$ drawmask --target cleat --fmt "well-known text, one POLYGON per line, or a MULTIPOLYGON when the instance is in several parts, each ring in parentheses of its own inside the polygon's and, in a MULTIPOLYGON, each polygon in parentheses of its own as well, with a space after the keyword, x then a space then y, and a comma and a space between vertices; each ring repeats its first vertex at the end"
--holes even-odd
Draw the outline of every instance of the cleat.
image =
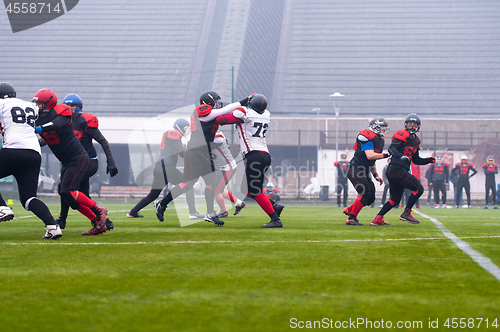
POLYGON ((488 209, 488 205, 485 205, 484 209, 488 209))
POLYGON ((459 205, 457 205, 454 207, 458 209, 459 207, 459 205))
POLYGON ((0 222, 8 221, 13 219, 14 218, 14 214, 11 208, 7 206, 1 206, 0 209, 0 222))
POLYGON ((215 215, 219 218, 224 218, 228 217, 228 212, 226 211, 221 211, 215 215))
POLYGON ((96 219, 92 220, 96 222, 96 227, 100 229, 103 228, 105 228, 106 224, 107 216, 107 209, 96 204, 91 210, 96 214, 96 219))
POLYGON ((240 206, 236 206, 235 210, 233 214, 234 215, 240 214, 239 213, 246 205, 245 201, 244 203, 243 201, 240 206))
POLYGON ((370 224, 370 226, 389 226, 390 224, 385 222, 384 219, 384 217, 380 215, 377 215, 372 221, 370 224))
POLYGON ((382 204, 378 207, 380 208, 383 208, 384 204, 382 204))
POLYGON ((470 209, 471 209, 471 206, 469 204, 467 208, 470 209))
POLYGON ((136 213, 137 214, 134 214, 130 212, 127 213, 127 218, 143 218, 144 216, 140 214, 136 213))
POLYGON ((164 212, 166 208, 161 205, 161 200, 155 200, 154 202, 154 206, 156 211, 156 215, 159 221, 162 222, 164 221, 164 212))
POLYGON ((107 230, 106 226, 102 227, 104 228, 100 228, 94 227, 88 231, 82 233, 82 235, 98 235, 106 232, 107 230))
POLYGON ((56 222, 60 227, 60 229, 65 229, 66 225, 66 219, 61 217, 60 215, 59 218, 55 220, 56 222))
POLYGON ((107 230, 112 230, 114 229, 114 225, 112 221, 108 219, 106 221, 106 226, 107 230))
POLYGON ((410 210, 402 213, 399 218, 400 220, 409 222, 411 224, 419 224, 420 222, 411 215, 411 210, 410 210))
POLYGON ((275 220, 271 220, 269 223, 261 225, 261 228, 282 228, 283 226, 282 221, 279 219, 273 219, 275 220))
POLYGON ((44 239, 57 239, 61 237, 62 235, 62 233, 59 225, 57 224, 55 225, 46 225, 46 234, 41 238, 44 239))
POLYGON ((217 216, 216 213, 213 213, 205 215, 204 220, 210 222, 211 222, 218 226, 222 226, 224 225, 224 221, 220 220, 217 216))
POLYGON ((434 208, 438 209, 439 208, 439 204, 436 204, 434 208))
POLYGON ((282 212, 284 208, 284 205, 277 202, 274 205, 273 203, 273 207, 275 211, 278 216, 279 217, 280 217, 282 212))
POLYGON ((200 213, 196 212, 192 214, 189 214, 189 219, 192 220, 200 219, 204 219, 204 215, 202 214, 198 214, 200 213))
POLYGON ((346 225, 352 225, 359 226, 363 226, 363 224, 359 222, 360 221, 356 218, 358 217, 354 217, 353 219, 348 218, 346 221, 346 225))
POLYGON ((493 209, 500 209, 495 205, 494 204, 493 209))

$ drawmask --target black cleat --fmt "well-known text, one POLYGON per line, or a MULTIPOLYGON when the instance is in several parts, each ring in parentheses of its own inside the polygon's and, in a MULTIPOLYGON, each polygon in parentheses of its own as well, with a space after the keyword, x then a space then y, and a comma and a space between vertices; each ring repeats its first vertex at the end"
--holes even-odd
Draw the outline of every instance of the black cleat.
POLYGON ((281 220, 279 219, 273 219, 275 220, 271 220, 269 223, 261 225, 261 228, 282 228, 283 226, 283 224, 281 220))
POLYGON ((236 206, 233 216, 234 215, 240 214, 239 213, 246 205, 246 203, 245 202, 241 202, 243 203, 239 206, 236 206))
POLYGON ((65 229, 66 225, 66 219, 61 217, 60 215, 59 218, 55 220, 58 225, 59 225, 60 229, 65 229))
POLYGON ((282 212, 284 208, 284 205, 277 202, 274 205, 273 203, 273 207, 275 211, 278 216, 279 217, 280 217, 282 212))
POLYGON ((143 218, 144 216, 140 214, 136 213, 135 214, 130 212, 127 213, 127 218, 143 218))
POLYGON ((107 230, 111 230, 114 229, 114 225, 112 221, 108 219, 106 219, 106 226, 107 230))
POLYGON ((164 212, 166 208, 161 205, 161 200, 158 200, 154 201, 154 206, 156 211, 156 215, 160 222, 163 222, 164 220, 164 212))
POLYGON ((223 221, 217 217, 216 213, 213 213, 205 215, 204 220, 210 222, 211 222, 218 226, 222 226, 224 225, 224 221, 223 221))
POLYGON ((400 216, 399 218, 400 220, 409 222, 411 224, 419 224, 420 222, 411 215, 411 211, 407 212, 403 212, 400 216))

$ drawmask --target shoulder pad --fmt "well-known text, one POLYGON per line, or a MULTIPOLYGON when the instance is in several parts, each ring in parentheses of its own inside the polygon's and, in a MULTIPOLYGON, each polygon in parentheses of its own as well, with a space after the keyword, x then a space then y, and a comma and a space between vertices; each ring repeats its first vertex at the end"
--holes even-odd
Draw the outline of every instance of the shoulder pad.
POLYGON ((211 113, 212 107, 212 106, 204 104, 202 105, 197 106, 196 111, 198 116, 201 117, 207 116, 207 115, 211 113))
POLYGON ((457 163, 456 163, 455 167, 460 165, 462 163, 459 162, 457 163))
POLYGON ((410 133, 406 130, 402 129, 398 129, 394 134, 392 138, 392 140, 397 139, 406 142, 408 137, 410 133))
POLYGON ((494 163, 494 165, 498 168, 499 167, 498 164, 494 163))
POLYGON ((487 163, 483 163, 482 168, 486 167, 487 163))
POLYGON ((92 114, 88 113, 83 113, 79 116, 81 116, 86 120, 88 127, 97 128, 98 128, 98 121, 97 117, 92 114))
POLYGON ((166 134, 166 137, 170 139, 176 140, 180 140, 181 139, 181 135, 178 131, 174 130, 168 130, 166 134))
POLYGON ((449 164, 446 162, 443 163, 443 164, 449 167, 449 164))
POLYGON ((52 109, 58 114, 56 115, 68 116, 72 116, 72 111, 70 106, 66 104, 58 104, 52 109))
POLYGON ((473 163, 469 163, 470 167, 474 167, 473 163))
POLYGON ((372 130, 368 129, 364 129, 360 131, 359 135, 362 135, 366 137, 370 140, 372 140, 376 135, 372 130))
POLYGON ((337 166, 339 163, 339 161, 335 161, 337 162, 334 162, 334 166, 337 166))

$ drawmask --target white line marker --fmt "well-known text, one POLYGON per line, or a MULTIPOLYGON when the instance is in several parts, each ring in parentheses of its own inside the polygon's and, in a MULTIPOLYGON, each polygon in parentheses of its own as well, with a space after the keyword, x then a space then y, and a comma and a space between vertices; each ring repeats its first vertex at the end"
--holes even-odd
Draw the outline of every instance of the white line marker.
MULTIPOLYGON (((388 239, 357 239, 335 240, 308 240, 286 241, 275 241, 271 240, 267 241, 240 241, 234 240, 206 241, 177 241, 161 242, 163 241, 155 242, 118 242, 114 243, 110 242, 100 242, 78 243, 68 243, 51 241, 47 242, 21 243, 0 243, 2 245, 63 245, 87 246, 98 245, 142 245, 173 244, 222 244, 229 243, 227 244, 239 243, 246 244, 244 243, 255 244, 278 243, 336 243, 359 242, 387 242, 412 241, 446 240, 446 238, 438 238, 435 237, 431 238, 410 238, 388 239)), ((477 237, 465 237, 468 238, 474 239, 487 238, 500 238, 500 236, 479 236, 477 237)))
MULTIPOLYGON (((471 248, 469 244, 456 236, 452 233, 440 222, 436 218, 430 217, 414 209, 413 211, 425 218, 431 220, 436 226, 445 236, 456 244, 462 251, 468 255, 477 263, 482 267, 493 275, 496 279, 500 281, 500 268, 496 265, 488 258, 484 256, 480 253, 471 248)), ((473 238, 472 236, 467 238, 473 238)))

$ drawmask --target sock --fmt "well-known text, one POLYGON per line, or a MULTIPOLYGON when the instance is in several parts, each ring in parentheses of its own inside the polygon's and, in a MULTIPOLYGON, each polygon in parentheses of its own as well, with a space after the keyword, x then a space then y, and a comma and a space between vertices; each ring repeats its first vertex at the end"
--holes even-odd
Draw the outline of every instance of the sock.
POLYGON ((91 221, 95 219, 96 217, 96 216, 89 207, 88 207, 84 205, 80 204, 78 211, 86 217, 91 221))
POLYGON ((194 191, 192 188, 186 192, 186 201, 188 205, 189 210, 189 214, 193 214, 197 213, 195 203, 195 198, 194 191))
POLYGON ((378 214, 379 215, 383 216, 393 208, 396 204, 391 200, 388 200, 381 209, 378 214))
POLYGON ((69 205, 61 196, 61 206, 60 215, 60 219, 65 220, 67 220, 66 219, 68 215, 69 209, 69 205))
POLYGON ((221 211, 226 211, 226 208, 223 195, 221 194, 219 194, 215 196, 215 199, 221 211))
POLYGON ((205 197, 207 209, 207 214, 213 213, 215 212, 214 207, 215 190, 210 187, 205 186, 205 197))
POLYGON ((364 207, 364 205, 361 201, 362 196, 359 196, 355 201, 352 206, 352 208, 349 212, 355 216, 357 217, 357 216, 362 208, 364 207))
POLYGON ((82 192, 76 191, 70 191, 71 195, 73 196, 76 203, 82 205, 83 205, 89 208, 93 208, 96 204, 96 202, 95 202, 89 198, 84 194, 82 192))
POLYGON ((226 195, 223 197, 229 200, 238 206, 242 205, 241 204, 241 200, 240 200, 234 196, 231 192, 227 191, 227 193, 222 193, 226 195))
POLYGON ((43 221, 45 225, 56 225, 56 222, 50 212, 47 206, 41 201, 36 198, 32 198, 28 205, 28 209, 34 213, 37 217, 43 221))
POLYGON ((267 214, 271 216, 271 214, 275 213, 273 206, 268 197, 263 193, 260 194, 254 198, 255 200, 259 205, 267 214))
POLYGON ((418 198, 416 195, 412 194, 411 194, 408 200, 405 211, 406 213, 409 209, 410 211, 416 202, 417 202, 418 198))

